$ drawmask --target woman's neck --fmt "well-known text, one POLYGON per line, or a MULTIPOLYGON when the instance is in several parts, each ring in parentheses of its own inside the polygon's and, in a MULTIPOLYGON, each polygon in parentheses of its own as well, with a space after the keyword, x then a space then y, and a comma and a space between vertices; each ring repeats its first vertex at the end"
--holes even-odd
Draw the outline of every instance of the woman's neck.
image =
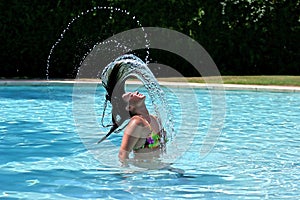
POLYGON ((135 110, 135 115, 140 115, 141 116, 149 122, 151 121, 151 119, 148 111, 146 107, 140 107, 139 109, 135 110))

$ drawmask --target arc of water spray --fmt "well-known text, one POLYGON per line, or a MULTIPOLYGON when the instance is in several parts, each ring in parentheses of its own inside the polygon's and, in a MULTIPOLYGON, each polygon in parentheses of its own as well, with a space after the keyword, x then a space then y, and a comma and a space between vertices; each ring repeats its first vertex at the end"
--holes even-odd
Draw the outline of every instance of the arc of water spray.
MULTIPOLYGON (((67 31, 70 29, 71 25, 81 17, 90 13, 97 10, 107 10, 120 12, 127 15, 130 15, 130 12, 124 9, 111 7, 109 6, 96 6, 91 9, 85 10, 87 11, 82 12, 75 17, 68 23, 66 27, 62 32, 57 40, 52 46, 49 52, 46 63, 46 78, 49 82, 49 72, 51 57, 55 48, 63 39, 67 31)), ((149 41, 147 38, 147 33, 145 32, 143 27, 139 20, 137 20, 135 16, 132 16, 132 19, 135 20, 138 26, 141 27, 145 35, 146 46, 145 46, 148 50, 147 49, 146 63, 148 63, 149 51, 149 41)), ((87 52, 83 57, 82 61, 83 60, 85 59, 85 57, 91 52, 87 52)), ((90 51, 99 44, 100 43, 96 43, 90 50, 90 51)), ((80 65, 82 64, 81 62, 80 65)))
MULTIPOLYGON (((127 54, 119 57, 107 66, 104 69, 101 75, 102 84, 107 92, 106 97, 106 101, 112 101, 115 96, 114 93, 115 87, 119 87, 117 95, 122 95, 125 91, 125 82, 128 78, 133 76, 139 79, 144 85, 148 92, 155 109, 156 114, 160 120, 160 129, 167 129, 171 133, 173 129, 171 113, 168 105, 166 102, 163 91, 161 89, 155 77, 151 71, 143 61, 139 58, 131 54, 127 54), (157 99, 161 101, 161 104, 156 103, 157 99), (167 124, 170 124, 170 127, 167 127, 167 124), (121 83, 119 86, 116 84, 121 83)), ((102 139, 97 142, 98 144, 105 140, 110 134, 114 132, 117 127, 113 126, 110 130, 102 139)), ((113 120, 117 120, 114 117, 116 116, 112 116, 113 120)))
MULTIPOLYGON (((217 67, 209 55, 201 45, 189 37, 176 31, 157 27, 144 27, 143 29, 139 28, 129 30, 116 34, 107 40, 117 41, 124 46, 134 50, 145 48, 145 40, 140 36, 144 36, 146 31, 149 40, 151 44, 150 48, 164 50, 180 56, 190 62, 199 73, 203 76, 210 94, 212 106, 211 125, 209 126, 199 152, 201 157, 208 155, 220 136, 224 121, 226 108, 225 94, 222 79, 217 67)), ((78 132, 87 148, 92 151, 97 158, 102 162, 106 163, 107 161, 103 159, 101 152, 98 152, 93 139, 94 135, 88 135, 85 128, 87 124, 90 124, 92 119, 94 125, 97 126, 96 115, 94 108, 87 98, 77 100, 79 99, 74 98, 73 106, 75 122, 78 128, 78 132), (88 121, 82 120, 81 115, 82 115, 81 108, 82 103, 87 104, 89 107, 85 110, 85 114, 94 116, 93 118, 89 118, 88 121)), ((125 54, 124 49, 116 49, 112 52, 107 51, 111 46, 100 43, 99 46, 95 47, 86 58, 81 67, 78 75, 81 78, 86 78, 99 73, 99 68, 106 66, 114 59, 118 56, 125 54)), ((199 124, 196 118, 195 126, 193 126, 187 141, 179 147, 181 151, 176 151, 175 154, 170 154, 170 157, 163 157, 173 161, 183 154, 183 152, 189 148, 190 143, 198 130, 197 128, 199 124)), ((173 149, 177 149, 177 144, 181 144, 182 138, 178 137, 174 137, 174 142, 168 144, 174 144, 173 149)), ((95 90, 89 90, 87 93, 94 99, 96 92, 96 86, 93 86, 95 90)), ((81 92, 80 87, 81 84, 74 88, 74 94, 81 92)), ((187 118, 178 122, 189 122, 187 118)), ((112 143, 107 142, 107 145, 111 145, 112 143)))

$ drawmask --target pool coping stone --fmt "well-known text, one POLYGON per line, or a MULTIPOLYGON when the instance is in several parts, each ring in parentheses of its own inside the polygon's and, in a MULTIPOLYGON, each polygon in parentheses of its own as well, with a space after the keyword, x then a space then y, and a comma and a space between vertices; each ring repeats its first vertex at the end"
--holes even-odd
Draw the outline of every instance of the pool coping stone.
MULTIPOLYGON (((185 87, 194 88, 208 89, 225 90, 238 90, 259 91, 282 92, 300 92, 300 87, 296 86, 288 86, 266 85, 255 85, 233 84, 211 84, 201 83, 179 82, 159 81, 159 85, 163 86, 175 88, 187 88, 185 87)), ((0 86, 37 86, 64 85, 83 84, 90 85, 101 84, 101 80, 0 80, 0 86)), ((126 83, 133 85, 139 85, 142 83, 139 81, 130 80, 126 83)))

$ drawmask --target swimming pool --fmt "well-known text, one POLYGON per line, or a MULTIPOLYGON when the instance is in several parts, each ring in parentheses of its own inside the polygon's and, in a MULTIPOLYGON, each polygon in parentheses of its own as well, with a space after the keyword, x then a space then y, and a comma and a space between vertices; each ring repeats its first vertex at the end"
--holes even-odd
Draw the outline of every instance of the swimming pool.
MULTIPOLYGON (((300 148, 300 93, 261 92, 239 91, 226 91, 226 116, 222 134, 213 150, 204 158, 199 157, 199 147, 210 122, 210 96, 208 90, 194 89, 199 105, 200 114, 198 132, 190 134, 194 137, 187 151, 180 156, 172 166, 185 171, 184 175, 166 170, 132 171, 126 170, 99 162, 86 148, 76 130, 72 111, 73 89, 72 85, 56 86, 0 86, 0 151, 1 155, 0 164, 0 198, 44 199, 122 199, 213 199, 298 199, 300 195, 300 160, 299 156, 300 148)), ((174 116, 174 120, 181 117, 174 99, 171 106, 174 116)), ((115 144, 120 143, 121 135, 114 134, 110 139, 115 144)), ((98 102, 102 101, 104 90, 100 88, 98 102)), ((181 135, 183 141, 190 135, 181 135)), ((191 124, 181 127, 188 130, 191 124)), ((185 93, 184 89, 178 88, 179 92, 185 93)), ((101 103, 99 103, 99 115, 101 112, 101 103)), ((104 146, 98 145, 99 150, 104 146)))

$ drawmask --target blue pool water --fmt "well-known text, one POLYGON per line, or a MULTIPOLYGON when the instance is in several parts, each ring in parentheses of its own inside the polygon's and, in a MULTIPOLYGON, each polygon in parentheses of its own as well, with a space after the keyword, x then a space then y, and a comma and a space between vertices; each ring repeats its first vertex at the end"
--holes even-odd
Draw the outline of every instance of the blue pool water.
MULTIPOLYGON (((137 171, 121 168, 117 162, 113 164, 106 160, 97 159, 84 143, 74 122, 73 87, 69 86, 0 86, 0 198, 17 199, 166 199, 300 199, 300 93, 284 93, 233 91, 226 91, 226 114, 222 134, 213 150, 204 158, 199 156, 200 146, 211 122, 211 111, 210 94, 208 90, 197 89, 193 90, 197 98, 200 115, 193 116, 194 112, 187 105, 186 109, 190 112, 190 123, 179 125, 180 111, 175 98, 170 95, 165 95, 171 99, 171 108, 174 115, 175 129, 181 130, 176 137, 183 139, 177 140, 180 147, 189 138, 193 138, 187 149, 178 156, 171 167, 185 171, 183 175, 166 169, 137 171), (189 131, 198 118, 200 123, 197 131, 189 131)), ((96 100, 96 115, 101 115, 104 91, 102 88, 98 88, 96 100)), ((110 139, 116 146, 112 151, 117 151, 117 146, 120 142, 121 134, 115 134, 110 139)), ((105 145, 96 146, 99 152, 110 152, 105 145)), ((184 96, 188 91, 184 89, 173 89, 184 96)), ((95 134, 96 138, 107 131, 99 129, 95 134)), ((85 98, 83 93, 74 98, 85 98)))

